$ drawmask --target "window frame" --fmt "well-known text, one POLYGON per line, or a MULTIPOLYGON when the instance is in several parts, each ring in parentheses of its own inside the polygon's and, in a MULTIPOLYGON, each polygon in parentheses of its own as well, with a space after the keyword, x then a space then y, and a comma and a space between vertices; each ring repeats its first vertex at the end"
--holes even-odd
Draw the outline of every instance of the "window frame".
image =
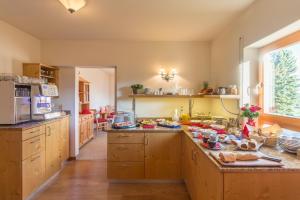
MULTIPOLYGON (((300 31, 298 31, 278 40, 259 49, 259 81, 260 85, 259 90, 259 103, 260 107, 264 108, 264 73, 263 58, 264 54, 265 54, 271 51, 284 47, 300 42, 300 31)), ((264 113, 264 109, 262 109, 260 118, 259 119, 259 123, 262 127, 263 124, 272 124, 276 123, 280 125, 281 127, 297 131, 300 131, 300 118, 278 115, 274 114, 264 113)))

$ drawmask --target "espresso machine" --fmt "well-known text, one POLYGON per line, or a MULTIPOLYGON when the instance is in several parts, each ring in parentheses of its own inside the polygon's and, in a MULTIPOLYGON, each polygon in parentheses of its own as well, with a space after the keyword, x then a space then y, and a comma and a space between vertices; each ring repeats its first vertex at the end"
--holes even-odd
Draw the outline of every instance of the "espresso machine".
POLYGON ((32 117, 31 115, 32 120, 45 120, 55 118, 61 116, 61 112, 52 112, 52 98, 58 96, 58 90, 56 85, 45 84, 41 84, 39 85, 33 85, 31 89, 31 111, 32 117))

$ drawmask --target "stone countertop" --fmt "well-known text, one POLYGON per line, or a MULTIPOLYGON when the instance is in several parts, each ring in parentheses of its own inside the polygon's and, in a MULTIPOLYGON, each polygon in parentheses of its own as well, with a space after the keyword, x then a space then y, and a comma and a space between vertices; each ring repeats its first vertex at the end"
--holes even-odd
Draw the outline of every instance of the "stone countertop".
POLYGON ((0 131, 13 131, 17 130, 21 131, 32 128, 43 125, 44 124, 52 122, 65 117, 69 116, 71 115, 67 113, 67 114, 62 116, 51 119, 45 120, 30 121, 21 123, 20 124, 10 125, 0 125, 0 131))
MULTIPOLYGON (((261 147, 259 151, 260 152, 268 156, 275 157, 282 159, 283 167, 224 167, 211 156, 208 154, 211 152, 217 152, 205 148, 200 145, 200 140, 193 138, 191 132, 188 131, 187 126, 182 126, 182 128, 174 129, 170 128, 158 127, 154 129, 145 129, 140 127, 128 129, 113 129, 108 131, 108 133, 121 132, 145 132, 149 133, 154 132, 152 133, 159 132, 182 132, 188 135, 190 139, 194 142, 201 151, 205 153, 210 161, 214 163, 217 168, 221 171, 227 173, 232 173, 245 172, 249 173, 254 172, 300 172, 300 160, 297 159, 296 155, 284 152, 279 149, 267 147, 261 147)), ((224 151, 233 152, 237 152, 233 145, 224 145, 225 147, 224 151)))
MULTIPOLYGON (((218 167, 220 171, 227 173, 249 172, 300 172, 300 160, 298 160, 296 155, 284 152, 279 149, 267 147, 261 147, 259 151, 260 152, 268 156, 275 157, 282 159, 282 164, 285 166, 281 167, 224 167, 210 155, 209 156, 210 152, 215 153, 216 153, 216 151, 210 150, 205 148, 200 144, 200 140, 198 139, 193 138, 191 133, 188 130, 184 129, 184 133, 188 135, 191 140, 196 144, 201 151, 205 153, 210 160, 218 167)), ((238 152, 233 145, 228 144, 227 146, 226 144, 222 146, 226 147, 222 150, 222 151, 233 152, 238 152)), ((221 152, 221 151, 217 151, 217 152, 221 152)))
POLYGON ((152 129, 148 128, 148 129, 146 128, 138 127, 126 129, 115 129, 113 128, 107 131, 109 133, 113 133, 117 132, 115 133, 122 132, 145 132, 150 133, 161 132, 159 133, 164 132, 181 132, 184 130, 181 128, 168 128, 157 126, 156 128, 152 129))

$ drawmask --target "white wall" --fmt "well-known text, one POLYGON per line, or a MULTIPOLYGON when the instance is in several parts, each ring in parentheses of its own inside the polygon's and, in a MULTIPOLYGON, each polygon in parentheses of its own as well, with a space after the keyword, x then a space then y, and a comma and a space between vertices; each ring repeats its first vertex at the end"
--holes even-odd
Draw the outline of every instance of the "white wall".
POLYGON ((64 77, 59 79, 59 98, 55 99, 53 99, 55 104, 60 105, 62 105, 62 109, 64 110, 68 110, 71 112, 70 121, 70 154, 73 158, 74 157, 79 153, 79 128, 78 124, 79 116, 79 105, 75 102, 79 102, 79 95, 78 91, 79 89, 78 78, 77 73, 78 75, 78 69, 74 67, 60 67, 59 74, 60 77, 64 77))
MULTIPOLYGON (((300 0, 257 0, 238 18, 225 30, 221 32, 219 36, 212 42, 211 61, 211 78, 215 85, 239 84, 239 37, 243 37, 244 41, 241 47, 246 47, 259 40, 266 37, 292 23, 300 19, 300 11, 299 13, 300 4, 300 0)), ((252 90, 257 83, 257 78, 258 74, 257 67, 257 59, 252 55, 255 55, 255 50, 251 50, 245 49, 245 61, 250 60, 252 61, 251 82, 252 90)), ((253 93, 254 98, 251 99, 255 101, 255 94, 253 93)))
MULTIPOLYGON (((127 97, 131 92, 129 85, 136 83, 141 83, 148 87, 154 88, 165 87, 174 87, 175 84, 182 87, 198 89, 202 88, 202 82, 210 79, 210 43, 204 42, 140 42, 118 41, 42 41, 42 61, 51 65, 66 66, 117 66, 117 76, 118 110, 131 110, 131 100, 127 97), (169 83, 161 79, 158 73, 161 66, 167 69, 176 68, 179 74, 174 81, 169 83)), ((169 107, 172 102, 168 101, 161 105, 165 100, 156 100, 157 102, 153 100, 151 106, 144 106, 140 107, 140 114, 145 116, 149 113, 153 113, 153 107, 160 104, 159 109, 156 110, 156 116, 168 116, 171 110, 164 107, 169 107)), ((174 105, 172 109, 178 106, 174 105)), ((204 108, 208 106, 201 106, 204 108)))
POLYGON ((101 106, 102 107, 108 105, 114 106, 114 99, 115 95, 114 90, 114 83, 115 85, 114 78, 114 70, 113 68, 109 69, 109 68, 104 69, 96 68, 78 68, 79 74, 79 76, 90 82, 90 108, 99 110, 101 106))
POLYGON ((12 73, 22 75, 22 62, 40 62, 40 40, 39 40, 28 34, 0 20, 0 73, 12 73))

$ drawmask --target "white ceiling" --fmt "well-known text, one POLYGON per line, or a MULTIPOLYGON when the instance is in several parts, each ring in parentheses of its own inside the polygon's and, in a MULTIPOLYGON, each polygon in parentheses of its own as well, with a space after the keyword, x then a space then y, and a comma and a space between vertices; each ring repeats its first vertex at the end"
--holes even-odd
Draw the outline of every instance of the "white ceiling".
POLYGON ((73 14, 68 13, 67 11, 58 0, 0 0, 0 19, 12 25, 41 39, 80 39, 84 40, 101 39, 136 40, 159 41, 206 41, 210 40, 224 28, 232 20, 242 11, 250 5, 255 0, 87 0, 87 5, 81 10, 73 14))

